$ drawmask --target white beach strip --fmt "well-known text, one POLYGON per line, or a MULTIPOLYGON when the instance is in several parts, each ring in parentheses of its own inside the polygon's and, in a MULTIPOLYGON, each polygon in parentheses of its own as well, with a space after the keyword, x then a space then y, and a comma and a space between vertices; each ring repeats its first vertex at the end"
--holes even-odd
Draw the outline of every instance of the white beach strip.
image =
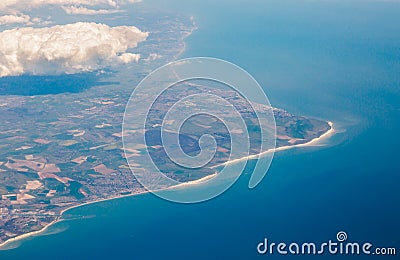
MULTIPOLYGON (((274 151, 276 152, 295 148, 300 147, 312 146, 331 136, 335 131, 333 123, 329 121, 330 129, 325 133, 319 137, 312 140, 306 143, 290 146, 285 146, 266 151, 262 153, 248 156, 239 159, 228 161, 222 164, 212 167, 215 168, 221 166, 234 164, 241 161, 247 160, 256 159, 263 156, 268 154, 274 151)), ((0 250, 4 250, 3 248, 10 243, 19 241, 28 238, 32 236, 41 234, 46 231, 47 231, 49 227, 63 220, 59 217, 55 220, 44 227, 40 230, 28 233, 9 239, 1 244, 0 245, 0 250)), ((128 197, 132 197, 149 193, 151 191, 144 191, 139 193, 124 195, 120 195, 108 198, 96 200, 77 205, 72 206, 67 208, 60 212, 60 216, 61 216, 66 212, 72 209, 88 205, 106 201, 128 197)), ((217 173, 204 177, 200 179, 183 183, 167 188, 154 191, 153 192, 166 190, 170 190, 176 188, 183 187, 187 187, 200 184, 215 177, 217 173)))
POLYGON ((257 159, 273 152, 275 152, 282 151, 299 147, 313 146, 325 139, 331 136, 335 131, 334 127, 333 122, 328 121, 328 123, 330 127, 330 129, 319 137, 315 138, 308 142, 303 144, 299 144, 290 146, 284 146, 272 149, 270 149, 261 153, 247 156, 238 159, 230 160, 226 162, 212 167, 212 168, 216 168, 222 166, 231 165, 240 162, 248 160, 257 159))

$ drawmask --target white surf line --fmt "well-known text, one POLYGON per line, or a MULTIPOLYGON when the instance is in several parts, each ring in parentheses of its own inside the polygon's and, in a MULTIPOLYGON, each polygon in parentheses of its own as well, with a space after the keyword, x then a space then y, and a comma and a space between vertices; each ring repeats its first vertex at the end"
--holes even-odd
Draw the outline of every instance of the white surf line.
POLYGON ((261 153, 247 156, 237 159, 230 160, 226 162, 212 167, 213 169, 218 167, 230 165, 240 162, 248 160, 257 159, 273 152, 283 151, 286 150, 301 147, 313 146, 314 145, 331 136, 335 131, 333 123, 331 121, 327 121, 330 127, 330 129, 319 137, 315 138, 308 142, 303 144, 299 144, 290 146, 286 146, 270 149, 261 153))

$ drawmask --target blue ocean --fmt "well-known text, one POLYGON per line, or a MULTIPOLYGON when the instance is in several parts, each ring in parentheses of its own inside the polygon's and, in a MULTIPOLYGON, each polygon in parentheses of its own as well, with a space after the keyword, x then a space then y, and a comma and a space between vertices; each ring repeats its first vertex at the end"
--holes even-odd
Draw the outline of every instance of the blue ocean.
MULTIPOLYGON (((338 231, 346 231, 349 241, 368 242, 381 247, 397 247, 397 256, 387 256, 382 258, 397 259, 400 252, 400 133, 400 3, 393 1, 267 1, 263 0, 231 1, 179 1, 143 0, 147 7, 186 13, 195 17, 198 28, 187 40, 187 49, 183 57, 208 56, 228 60, 244 68, 256 78, 267 94, 272 105, 297 114, 331 121, 335 123, 336 134, 318 146, 300 148, 278 152, 265 179, 256 189, 248 190, 248 175, 242 176, 236 184, 224 194, 210 201, 192 205, 176 204, 162 200, 152 194, 148 194, 99 203, 71 210, 66 213, 67 220, 53 226, 43 235, 23 240, 18 248, 0 252, 0 259, 244 259, 280 259, 288 256, 258 254, 257 245, 266 238, 272 241, 319 243, 335 239, 338 231)), ((374 257, 359 255, 324 255, 322 259, 364 259, 374 257)), ((319 256, 291 256, 295 259, 314 259, 319 256)))

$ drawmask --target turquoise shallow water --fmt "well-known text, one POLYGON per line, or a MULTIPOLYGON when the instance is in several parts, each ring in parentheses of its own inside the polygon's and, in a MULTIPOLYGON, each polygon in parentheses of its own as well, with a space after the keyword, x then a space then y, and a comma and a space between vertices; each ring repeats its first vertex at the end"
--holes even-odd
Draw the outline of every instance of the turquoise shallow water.
MULTIPOLYGON (((30 239, 14 250, 0 252, 0 259, 55 259, 210 259, 246 259, 261 258, 256 251, 256 244, 266 237, 278 241, 324 241, 335 238, 338 231, 345 230, 352 241, 371 242, 379 246, 400 246, 400 192, 398 187, 400 179, 399 162, 400 92, 400 33, 397 27, 400 23, 400 4, 391 2, 331 1, 320 3, 313 1, 238 1, 229 4, 215 3, 219 1, 164 1, 155 1, 145 1, 148 6, 160 5, 164 8, 194 14, 200 29, 188 39, 188 49, 184 56, 211 56, 232 61, 248 70, 261 84, 269 96, 272 105, 286 109, 294 113, 335 121, 339 133, 329 140, 326 146, 296 149, 278 153, 267 176, 260 186, 250 192, 247 187, 247 176, 243 177, 225 194, 209 202, 193 205, 181 205, 163 201, 150 194, 91 205, 69 211, 70 216, 90 216, 86 218, 61 222, 51 228, 50 232, 63 231, 56 234, 30 239)), ((325 256, 324 258, 343 259, 339 256, 325 256)), ((296 258, 311 258, 306 256, 296 256, 296 258)), ((353 259, 364 259, 361 255, 353 259)))

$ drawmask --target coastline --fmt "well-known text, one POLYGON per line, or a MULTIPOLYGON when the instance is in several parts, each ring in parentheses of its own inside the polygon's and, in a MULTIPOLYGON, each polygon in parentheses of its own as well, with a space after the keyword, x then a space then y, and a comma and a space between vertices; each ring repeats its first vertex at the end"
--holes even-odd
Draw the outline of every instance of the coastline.
MULTIPOLYGON (((3 248, 11 243, 16 242, 37 235, 39 235, 48 230, 48 228, 59 222, 63 221, 62 216, 64 213, 72 209, 92 204, 102 202, 118 199, 126 197, 136 196, 149 193, 149 191, 145 191, 137 193, 125 195, 121 195, 108 198, 101 199, 95 200, 72 206, 62 210, 57 218, 53 221, 44 226, 42 229, 17 236, 9 239, 0 244, 0 251, 7 250, 3 248)), ((185 39, 191 36, 198 28, 195 22, 194 16, 191 16, 190 19, 192 23, 192 27, 190 31, 182 36, 181 40, 183 44, 183 46, 179 52, 173 58, 173 60, 177 60, 179 58, 185 53, 187 46, 185 39)), ((197 183, 213 177, 215 175, 211 175, 195 181, 193 182, 197 183)), ((175 186, 177 187, 181 185, 191 185, 195 183, 189 182, 185 183, 175 186)), ((167 189, 176 188, 174 187, 170 187, 167 189)))
POLYGON ((247 156, 237 159, 231 160, 221 164, 212 167, 212 168, 216 168, 222 166, 234 164, 241 161, 248 160, 257 159, 273 152, 283 151, 286 150, 300 147, 304 147, 311 146, 329 137, 335 133, 334 124, 330 121, 326 122, 329 124, 330 128, 329 130, 320 136, 313 139, 308 142, 301 144, 294 145, 288 146, 284 146, 270 149, 261 153, 247 156))
POLYGON ((115 196, 108 198, 101 199, 90 201, 84 203, 71 206, 62 210, 59 215, 56 219, 45 226, 42 229, 24 234, 11 238, 0 244, 0 251, 5 250, 9 250, 6 248, 4 249, 4 247, 11 243, 20 241, 21 240, 37 235, 39 235, 43 233, 48 230, 48 228, 59 222, 66 220, 67 219, 62 219, 63 214, 70 210, 92 204, 109 201, 116 199, 120 199, 125 197, 129 197, 136 196, 149 193, 149 191, 144 191, 138 193, 132 194, 115 196))
MULTIPOLYGON (((20 241, 27 238, 44 233, 49 228, 55 224, 65 220, 66 219, 62 219, 63 214, 72 209, 84 206, 102 202, 109 201, 116 199, 120 199, 128 197, 132 197, 150 193, 150 191, 145 191, 132 194, 120 195, 102 199, 87 202, 69 207, 61 211, 59 216, 53 221, 42 228, 41 230, 35 231, 17 236, 18 237, 11 238, 1 244, 0 245, 0 251, 9 249, 3 248, 11 243, 20 241)), ((268 150, 264 152, 258 154, 252 155, 229 161, 219 165, 212 167, 215 168, 221 166, 227 165, 234 164, 241 161, 248 160, 256 159, 272 152, 276 152, 281 151, 302 147, 312 146, 333 135, 335 131, 333 122, 328 121, 329 126, 330 124, 330 129, 319 137, 313 139, 307 143, 290 146, 284 146, 268 150)), ((167 190, 183 187, 189 187, 203 182, 212 178, 216 176, 216 174, 212 174, 197 180, 184 183, 164 189, 167 190)))
POLYGON ((175 61, 181 58, 182 55, 186 52, 187 48, 187 44, 185 40, 192 35, 195 31, 199 29, 196 24, 194 16, 191 16, 190 19, 192 23, 192 27, 190 31, 182 36, 181 40, 183 45, 182 49, 181 49, 177 55, 175 55, 173 61, 175 61))

